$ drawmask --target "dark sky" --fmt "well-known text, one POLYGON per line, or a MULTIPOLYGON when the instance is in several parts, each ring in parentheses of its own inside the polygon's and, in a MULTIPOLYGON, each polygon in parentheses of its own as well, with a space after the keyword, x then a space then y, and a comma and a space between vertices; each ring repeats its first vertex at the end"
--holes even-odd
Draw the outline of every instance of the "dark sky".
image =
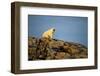
POLYGON ((32 36, 39 37, 39 38, 43 35, 41 34, 51 28, 55 28, 56 30, 55 35, 54 33, 54 38, 57 39, 63 40, 66 41, 79 43, 84 45, 87 46, 88 42, 87 44, 88 34, 88 18, 86 17, 77 17, 71 16, 73 17, 69 16, 52 16, 48 15, 50 16, 36 15, 28 15, 28 33, 29 35, 27 36, 32 36))

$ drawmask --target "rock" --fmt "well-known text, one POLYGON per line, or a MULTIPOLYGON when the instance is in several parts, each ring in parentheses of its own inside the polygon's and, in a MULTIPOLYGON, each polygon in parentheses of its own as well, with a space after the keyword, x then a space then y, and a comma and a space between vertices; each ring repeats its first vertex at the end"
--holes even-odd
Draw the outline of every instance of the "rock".
POLYGON ((65 46, 64 44, 63 48, 66 50, 68 50, 69 46, 65 46))
POLYGON ((87 58, 88 56, 88 52, 87 47, 86 47, 83 45, 77 43, 69 42, 65 42, 62 40, 53 39, 41 38, 29 37, 28 40, 28 60, 45 60, 60 59, 74 59, 83 58, 87 58))
POLYGON ((63 46, 64 44, 64 42, 62 41, 55 41, 53 39, 50 43, 50 46, 53 48, 59 48, 59 46, 63 46))
POLYGON ((57 52, 56 56, 54 57, 57 59, 63 59, 65 56, 65 52, 57 52))
POLYGON ((29 60, 33 60, 36 59, 36 48, 28 48, 28 58, 29 60))
POLYGON ((32 41, 32 37, 29 37, 28 40, 28 46, 32 46, 33 42, 32 41))
POLYGON ((67 59, 71 57, 72 56, 68 53, 65 53, 65 57, 63 58, 67 59))
POLYGON ((47 58, 45 59, 54 59, 55 57, 56 52, 52 50, 51 50, 48 48, 47 58))
POLYGON ((71 53, 71 49, 70 51, 69 46, 65 46, 65 44, 63 47, 65 52, 67 53, 71 53))
POLYGON ((72 55, 75 54, 79 53, 79 50, 74 48, 70 48, 71 53, 72 55))

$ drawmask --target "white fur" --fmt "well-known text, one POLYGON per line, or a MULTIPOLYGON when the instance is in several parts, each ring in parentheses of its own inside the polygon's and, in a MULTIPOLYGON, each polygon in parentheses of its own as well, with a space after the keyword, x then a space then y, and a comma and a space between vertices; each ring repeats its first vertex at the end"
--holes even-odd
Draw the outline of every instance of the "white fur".
POLYGON ((52 39, 53 37, 54 32, 54 28, 52 28, 48 30, 43 33, 42 36, 44 38, 48 38, 52 39))

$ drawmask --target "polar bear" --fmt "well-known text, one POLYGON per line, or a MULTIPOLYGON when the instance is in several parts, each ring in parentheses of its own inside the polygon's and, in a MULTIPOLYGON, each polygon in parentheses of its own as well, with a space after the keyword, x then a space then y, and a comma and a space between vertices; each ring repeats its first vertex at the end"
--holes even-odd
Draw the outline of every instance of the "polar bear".
POLYGON ((55 30, 56 29, 52 28, 50 29, 49 29, 42 34, 42 37, 45 38, 52 39, 54 34, 55 30))

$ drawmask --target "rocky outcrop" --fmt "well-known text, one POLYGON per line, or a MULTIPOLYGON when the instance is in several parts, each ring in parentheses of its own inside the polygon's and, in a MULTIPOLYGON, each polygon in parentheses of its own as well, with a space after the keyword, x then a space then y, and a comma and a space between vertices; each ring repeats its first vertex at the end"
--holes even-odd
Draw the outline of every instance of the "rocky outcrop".
POLYGON ((74 59, 83 58, 87 58, 88 56, 88 51, 87 47, 86 47, 83 45, 76 43, 69 42, 65 42, 62 40, 52 39, 52 40, 44 38, 40 38, 40 39, 33 37, 29 37, 28 40, 28 60, 44 60, 59 59, 74 59))

